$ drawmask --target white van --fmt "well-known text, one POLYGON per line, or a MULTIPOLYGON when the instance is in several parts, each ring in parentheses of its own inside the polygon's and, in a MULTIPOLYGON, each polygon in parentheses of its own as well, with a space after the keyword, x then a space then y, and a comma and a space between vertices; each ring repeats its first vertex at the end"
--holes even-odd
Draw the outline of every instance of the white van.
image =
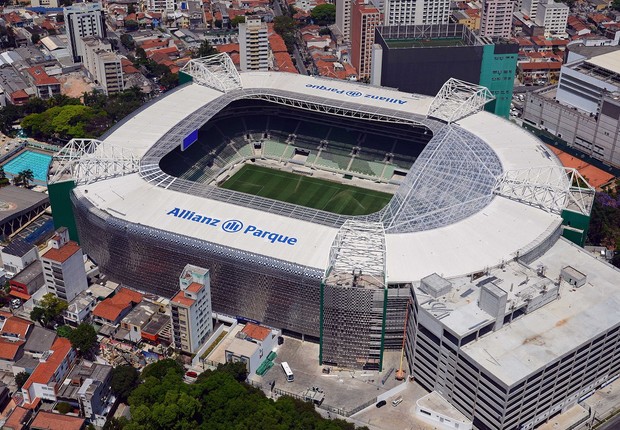
POLYGON ((392 406, 395 407, 399 405, 403 400, 402 396, 400 396, 398 397, 392 401, 392 406))

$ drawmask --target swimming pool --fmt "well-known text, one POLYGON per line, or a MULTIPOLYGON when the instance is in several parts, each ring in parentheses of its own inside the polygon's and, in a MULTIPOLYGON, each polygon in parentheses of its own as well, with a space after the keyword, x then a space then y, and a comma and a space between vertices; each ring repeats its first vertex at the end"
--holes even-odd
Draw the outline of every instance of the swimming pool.
POLYGON ((47 173, 52 157, 51 155, 44 154, 27 150, 26 150, 4 165, 4 170, 6 174, 16 176, 22 171, 28 169, 32 170, 35 181, 46 182, 47 180, 47 173))

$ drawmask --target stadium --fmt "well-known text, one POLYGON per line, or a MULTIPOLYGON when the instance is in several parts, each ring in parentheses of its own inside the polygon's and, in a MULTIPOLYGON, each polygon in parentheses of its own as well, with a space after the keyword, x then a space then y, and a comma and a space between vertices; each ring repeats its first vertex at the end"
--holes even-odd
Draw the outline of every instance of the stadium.
MULTIPOLYGON (((107 276, 133 288, 170 297, 178 290, 178 275, 187 263, 210 269, 212 304, 215 313, 257 321, 283 330, 286 334, 320 342, 320 363, 352 368, 382 370, 384 349, 400 349, 407 319, 406 347, 409 370, 428 389, 437 391, 481 428, 529 428, 574 404, 585 390, 603 382, 599 373, 571 387, 577 397, 521 408, 515 417, 513 407, 541 386, 544 378, 513 388, 598 335, 620 326, 618 312, 593 324, 584 313, 570 316, 582 326, 579 337, 565 332, 572 323, 549 326, 547 345, 527 341, 537 329, 529 323, 539 317, 538 327, 549 325, 538 310, 542 306, 560 316, 585 288, 561 297, 559 292, 571 273, 587 273, 595 267, 604 289, 618 282, 618 272, 589 257, 583 259, 580 249, 587 227, 594 191, 575 170, 566 169, 536 137, 512 123, 483 110, 493 96, 486 88, 450 79, 434 98, 348 82, 273 72, 239 74, 226 54, 192 61, 181 71, 185 84, 129 116, 99 140, 75 139, 56 155, 50 174, 50 198, 56 223, 65 225, 107 276), (501 335, 522 337, 523 354, 536 356, 540 360, 508 374, 524 379, 502 378, 498 367, 511 351, 499 351, 492 366, 472 348, 501 335), (454 380, 460 368, 474 379, 461 388, 454 380), (557 353, 542 357, 536 348, 557 353)), ((611 306, 615 301, 597 297, 577 298, 585 306, 611 306)), ((605 381, 620 365, 616 359, 605 372, 605 381)))

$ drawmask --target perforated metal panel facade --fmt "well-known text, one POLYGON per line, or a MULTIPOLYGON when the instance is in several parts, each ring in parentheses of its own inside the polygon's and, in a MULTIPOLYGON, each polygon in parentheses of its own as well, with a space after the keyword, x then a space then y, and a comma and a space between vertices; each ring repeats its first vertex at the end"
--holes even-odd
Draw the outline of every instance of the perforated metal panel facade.
POLYGON ((319 301, 321 273, 317 270, 284 262, 213 244, 193 238, 123 221, 97 209, 86 200, 77 197, 73 193, 72 198, 77 226, 82 247, 100 266, 101 270, 112 280, 136 289, 169 297, 178 291, 178 277, 187 263, 210 269, 213 312, 236 316, 241 316, 292 332, 319 338, 319 301))

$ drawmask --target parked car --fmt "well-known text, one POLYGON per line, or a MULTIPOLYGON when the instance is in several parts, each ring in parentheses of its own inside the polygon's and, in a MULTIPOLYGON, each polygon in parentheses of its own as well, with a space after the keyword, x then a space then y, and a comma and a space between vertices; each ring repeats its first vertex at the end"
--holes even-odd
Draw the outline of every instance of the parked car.
POLYGON ((376 402, 376 407, 379 408, 380 408, 386 405, 386 400, 382 400, 377 403, 376 402))

